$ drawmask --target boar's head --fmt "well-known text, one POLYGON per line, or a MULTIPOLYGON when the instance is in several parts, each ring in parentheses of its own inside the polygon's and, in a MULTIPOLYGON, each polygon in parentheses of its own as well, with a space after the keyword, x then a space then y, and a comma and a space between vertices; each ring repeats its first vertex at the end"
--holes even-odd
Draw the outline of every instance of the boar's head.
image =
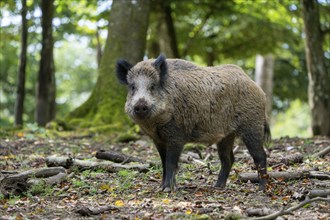
POLYGON ((135 121, 140 121, 153 118, 158 116, 164 112, 166 107, 165 100, 165 91, 166 81, 168 74, 167 65, 165 56, 161 55, 155 60, 151 60, 139 62, 134 66, 124 60, 118 60, 116 68, 117 77, 120 83, 127 85, 128 89, 128 93, 125 108, 126 113, 135 121))

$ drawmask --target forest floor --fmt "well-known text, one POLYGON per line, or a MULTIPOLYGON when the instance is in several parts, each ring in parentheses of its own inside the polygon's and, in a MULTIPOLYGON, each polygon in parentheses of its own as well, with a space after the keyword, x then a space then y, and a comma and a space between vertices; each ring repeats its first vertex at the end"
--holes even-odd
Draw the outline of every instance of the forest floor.
MULTIPOLYGON (((0 137, 0 181, 13 172, 20 172, 37 168, 46 167, 46 158, 51 155, 66 156, 73 158, 97 161, 94 154, 100 150, 119 152, 153 162, 154 166, 143 172, 125 169, 115 172, 107 172, 102 169, 81 170, 75 167, 65 169, 68 175, 61 183, 53 185, 39 184, 20 194, 0 194, 0 219, 227 219, 254 218, 249 210, 270 213, 290 208, 304 201, 309 195, 310 190, 317 189, 324 190, 330 188, 330 179, 323 180, 303 177, 295 180, 276 179, 270 178, 267 192, 259 192, 257 183, 239 181, 239 173, 250 172, 255 172, 254 164, 244 145, 238 147, 235 153, 236 161, 232 170, 225 189, 218 189, 213 187, 216 181, 220 165, 215 146, 187 145, 183 153, 190 156, 180 163, 180 169, 177 175, 177 188, 175 192, 169 194, 160 191, 161 173, 160 160, 156 149, 148 138, 142 136, 139 140, 123 143, 111 144, 111 138, 102 136, 81 136, 72 134, 65 137, 61 136, 47 135, 47 131, 36 130, 27 132, 15 132, 12 136, 0 137), (93 216, 91 211, 101 207, 107 209, 93 216), (90 212, 81 213, 76 211, 88 207, 90 212)), ((320 137, 306 139, 286 138, 276 139, 267 150, 267 154, 273 165, 268 167, 269 171, 275 171, 279 172, 290 171, 295 172, 312 170, 325 172, 329 176, 330 168, 330 153, 320 158, 312 155, 330 146, 330 138, 320 137), (303 160, 286 165, 281 159, 288 155, 303 154, 303 160)), ((317 201, 306 205, 288 214, 277 219, 330 219, 330 201, 317 201)))

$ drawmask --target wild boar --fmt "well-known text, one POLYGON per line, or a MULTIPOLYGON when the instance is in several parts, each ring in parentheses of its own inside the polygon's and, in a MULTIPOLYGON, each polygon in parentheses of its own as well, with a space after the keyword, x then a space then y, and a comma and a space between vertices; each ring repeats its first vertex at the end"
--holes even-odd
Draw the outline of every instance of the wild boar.
POLYGON ((178 167, 178 162, 185 143, 192 142, 211 144, 216 143, 218 152, 221 162, 221 168, 215 187, 224 187, 234 161, 233 146, 236 137, 241 137, 253 159, 258 170, 259 182, 259 190, 265 190, 267 179, 266 155, 262 144, 270 138, 270 131, 265 112, 266 98, 264 93, 244 72, 241 68, 235 65, 226 65, 211 67, 201 67, 181 59, 166 59, 164 55, 160 55, 157 59, 146 60, 133 65, 124 60, 117 60, 116 71, 119 82, 128 86, 128 91, 125 110, 129 117, 140 126, 143 131, 153 139, 162 161, 163 173, 161 188, 165 192, 174 191, 176 171, 178 167))

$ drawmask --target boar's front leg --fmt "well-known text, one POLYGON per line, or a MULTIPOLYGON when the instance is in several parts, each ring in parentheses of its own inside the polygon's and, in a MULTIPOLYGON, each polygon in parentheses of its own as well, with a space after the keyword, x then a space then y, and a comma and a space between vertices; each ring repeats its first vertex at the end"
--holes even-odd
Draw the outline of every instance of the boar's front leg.
POLYGON ((156 146, 158 151, 161 158, 163 171, 162 177, 162 181, 161 186, 162 190, 164 189, 164 185, 166 177, 166 152, 167 150, 165 145, 157 143, 155 143, 156 146))
POLYGON ((178 162, 183 148, 183 144, 172 143, 167 146, 166 157, 166 168, 162 169, 166 172, 165 176, 165 180, 162 188, 164 192, 171 192, 175 191, 175 185, 176 183, 175 178, 176 172, 178 168, 178 162))
POLYGON ((165 125, 158 128, 157 131, 159 138, 161 144, 158 144, 157 147, 158 150, 162 159, 163 170, 163 174, 162 189, 165 192, 169 192, 174 191, 175 187, 175 177, 178 166, 178 162, 185 143, 185 137, 181 130, 176 124, 174 120, 171 120, 165 125))

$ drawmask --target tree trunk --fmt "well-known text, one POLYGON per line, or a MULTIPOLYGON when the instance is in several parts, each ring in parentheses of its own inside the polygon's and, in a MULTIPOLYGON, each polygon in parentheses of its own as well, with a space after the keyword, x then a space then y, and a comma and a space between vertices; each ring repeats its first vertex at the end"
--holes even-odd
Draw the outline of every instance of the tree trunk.
POLYGON ((96 58, 98 67, 99 69, 101 61, 102 55, 102 48, 100 40, 99 32, 99 28, 97 28, 96 33, 96 37, 97 43, 96 47, 98 48, 96 48, 97 52, 97 56, 96 58))
POLYGON ((168 35, 170 47, 173 54, 172 58, 179 58, 180 56, 179 54, 175 31, 173 18, 172 15, 172 10, 170 4, 171 3, 167 0, 163 0, 161 3, 162 7, 162 11, 164 11, 164 16, 165 20, 166 28, 168 35))
POLYGON ((21 44, 20 65, 19 63, 18 81, 17 90, 16 94, 17 94, 15 106, 15 125, 23 125, 23 113, 24 109, 25 89, 26 65, 27 59, 26 55, 27 53, 27 37, 28 33, 27 20, 26 16, 27 14, 27 9, 26 0, 22 0, 22 10, 21 14, 22 20, 21 44))
POLYGON ((56 87, 55 70, 54 57, 52 54, 51 61, 52 62, 51 69, 51 79, 49 89, 49 100, 48 98, 49 104, 49 117, 48 121, 55 119, 56 113, 56 87))
POLYGON ((267 101, 266 106, 266 110, 268 117, 271 117, 272 106, 272 102, 273 82, 274 62, 272 55, 268 55, 264 56, 260 55, 256 55, 256 62, 255 79, 256 83, 262 88, 266 95, 267 101))
POLYGON ((73 125, 85 127, 96 126, 102 126, 107 125, 114 129, 122 130, 124 125, 128 125, 129 121, 124 111, 124 106, 126 94, 126 88, 118 83, 115 73, 115 66, 117 59, 122 58, 134 63, 142 60, 145 50, 150 4, 150 0, 124 1, 118 0, 113 2, 109 20, 108 36, 102 57, 97 82, 88 100, 67 116, 67 122, 73 125))
POLYGON ((156 17, 152 18, 157 21, 157 26, 152 28, 154 33, 152 35, 157 36, 151 40, 151 44, 149 47, 149 55, 152 57, 157 57, 160 53, 164 53, 168 58, 179 58, 179 54, 176 37, 173 18, 172 17, 172 11, 169 0, 158 0, 153 2, 153 11, 154 11, 153 15, 156 17))
POLYGON ((330 136, 330 83, 330 75, 326 68, 324 53, 322 46, 323 41, 322 32, 320 25, 320 20, 318 4, 317 0, 301 0, 303 18, 304 22, 305 42, 305 48, 308 71, 309 82, 308 91, 309 103, 312 116, 312 127, 313 135, 323 135, 330 136))
POLYGON ((53 16, 54 10, 54 0, 41 0, 42 19, 41 23, 42 27, 42 47, 41 54, 40 67, 38 75, 36 96, 37 100, 36 109, 36 121, 39 126, 45 126, 47 122, 49 122, 55 114, 53 107, 55 102, 53 99, 55 98, 55 78, 54 73, 53 50, 52 23, 53 16))

